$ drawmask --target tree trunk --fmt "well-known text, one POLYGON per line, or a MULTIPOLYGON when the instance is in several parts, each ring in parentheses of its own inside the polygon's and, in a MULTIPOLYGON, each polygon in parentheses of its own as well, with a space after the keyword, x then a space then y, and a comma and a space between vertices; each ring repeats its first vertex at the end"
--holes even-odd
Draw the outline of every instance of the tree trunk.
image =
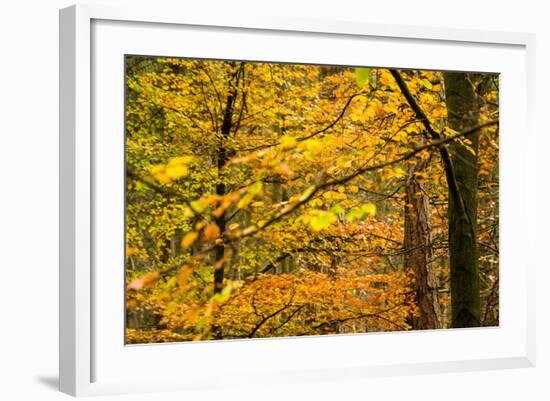
MULTIPOLYGON (((451 142, 449 150, 454 169, 455 176, 464 207, 465 212, 461 213, 454 198, 450 193, 448 210, 449 224, 449 249, 451 276, 452 327, 480 327, 480 284, 476 238, 478 167, 477 153, 478 149, 478 132, 468 137, 471 142, 470 149, 456 141, 451 142)), ((467 73, 444 73, 444 78, 449 127, 456 131, 463 131, 479 124, 479 110, 474 89, 467 73)))
MULTIPOLYGON (((222 170, 228 160, 227 151, 225 144, 227 139, 231 133, 234 107, 237 95, 238 77, 238 72, 230 79, 230 90, 227 96, 219 140, 217 158, 217 175, 216 194, 223 197, 226 193, 226 186, 223 180, 222 174, 222 170), (237 83, 232 88, 233 80, 237 80, 237 83)), ((225 268, 223 260, 225 253, 225 245, 222 243, 215 246, 214 251, 216 262, 216 267, 214 271, 214 294, 220 293, 223 289, 224 272, 225 268)), ((226 213, 224 212, 215 218, 215 222, 219 228, 222 235, 226 232, 226 213)))
POLYGON ((404 210, 405 230, 405 236, 404 240, 405 254, 404 261, 406 270, 411 269, 414 273, 414 288, 416 303, 419 309, 419 316, 412 318, 413 329, 436 329, 441 328, 440 317, 440 310, 437 295, 437 288, 436 279, 431 264, 433 256, 431 230, 428 200, 421 187, 415 175, 425 167, 425 161, 418 157, 414 164, 410 164, 408 169, 405 187, 406 195, 406 202, 404 210))

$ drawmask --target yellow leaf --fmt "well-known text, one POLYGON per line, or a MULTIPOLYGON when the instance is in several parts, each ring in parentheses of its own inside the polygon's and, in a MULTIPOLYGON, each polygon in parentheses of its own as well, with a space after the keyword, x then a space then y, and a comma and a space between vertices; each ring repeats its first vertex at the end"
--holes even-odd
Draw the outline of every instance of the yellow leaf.
POLYGON ((296 139, 293 137, 289 135, 283 135, 280 139, 280 143, 282 148, 285 149, 290 149, 295 147, 297 143, 296 139))
POLYGON ((317 215, 312 217, 309 223, 314 231, 320 231, 328 227, 333 223, 337 221, 337 216, 335 213, 328 211, 330 212, 322 212, 317 215))
POLYGON ((405 176, 406 174, 404 170, 398 167, 396 167, 393 172, 392 176, 397 178, 401 178, 405 176))
POLYGON ((188 169, 186 165, 177 164, 172 166, 168 165, 166 168, 166 172, 165 174, 171 179, 177 179, 184 176, 188 174, 188 169))
POLYGON ((253 199, 254 195, 247 193, 241 198, 237 204, 237 208, 242 209, 246 207, 253 199))
POLYGON ((171 159, 168 163, 165 168, 165 173, 169 178, 174 180, 184 176, 188 174, 188 164, 192 161, 193 157, 191 156, 183 156, 179 157, 175 157, 171 159))
POLYGON ((363 205, 362 206, 362 210, 366 213, 370 215, 371 217, 375 215, 376 213, 376 205, 372 203, 367 204, 363 205))
POLYGON ((459 134, 458 132, 448 127, 445 127, 443 131, 443 133, 447 136, 455 136, 459 134))
POLYGON ((193 231, 188 233, 184 236, 184 237, 181 243, 182 247, 187 248, 191 246, 198 237, 198 233, 193 231))
POLYGON ((319 207, 323 205, 323 201, 321 199, 317 198, 318 199, 315 199, 310 202, 310 206, 315 207, 319 207))
POLYGON ((166 174, 166 169, 164 165, 156 165, 151 168, 151 175, 158 181, 164 184, 170 184, 172 183, 172 179, 166 174))
POLYGON ((306 142, 306 146, 307 150, 308 150, 314 154, 316 154, 320 152, 323 149, 323 145, 319 140, 311 139, 306 142))
POLYGON ((155 165, 151 167, 151 174, 156 175, 154 174, 164 173, 165 169, 165 166, 161 164, 157 165, 155 165))
POLYGON ((168 166, 175 165, 179 165, 183 164, 186 165, 192 162, 193 158, 193 156, 183 156, 179 157, 175 157, 170 160, 168 164, 168 166))
POLYGON ((228 230, 235 230, 239 228, 239 224, 237 223, 233 223, 231 224, 230 224, 228 228, 230 229, 228 230))

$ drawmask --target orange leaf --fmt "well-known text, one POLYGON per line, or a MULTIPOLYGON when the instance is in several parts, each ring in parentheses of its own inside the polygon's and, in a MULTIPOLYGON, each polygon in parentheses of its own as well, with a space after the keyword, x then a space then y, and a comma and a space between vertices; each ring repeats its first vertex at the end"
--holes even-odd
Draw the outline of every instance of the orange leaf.
POLYGON ((187 284, 187 280, 193 270, 191 267, 187 266, 182 268, 181 267, 178 277, 178 283, 181 287, 185 287, 187 284))
POLYGON ((206 240, 213 240, 219 237, 220 235, 220 229, 217 224, 213 223, 210 223, 204 230, 204 235, 206 240))
POLYGON ((198 237, 198 233, 193 231, 188 233, 187 233, 182 240, 181 244, 183 248, 187 248, 191 246, 197 238, 198 237))
POLYGON ((127 290, 139 291, 144 288, 151 288, 157 283, 160 278, 159 272, 153 272, 145 274, 145 275, 134 280, 127 285, 127 290))
POLYGON ((225 209, 225 205, 221 204, 212 214, 216 217, 219 217, 224 213, 225 209))

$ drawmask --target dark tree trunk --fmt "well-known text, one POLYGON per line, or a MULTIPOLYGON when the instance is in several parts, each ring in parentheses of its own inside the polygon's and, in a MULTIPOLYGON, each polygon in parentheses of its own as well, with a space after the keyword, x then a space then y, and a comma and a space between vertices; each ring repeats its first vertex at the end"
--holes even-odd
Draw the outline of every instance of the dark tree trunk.
POLYGON ((406 202, 404 210, 405 230, 404 244, 405 250, 405 256, 404 261, 406 270, 411 269, 414 274, 414 284, 415 300, 419 310, 419 316, 412 318, 413 329, 434 329, 441 328, 440 317, 440 310, 437 295, 437 288, 436 279, 431 264, 433 256, 432 241, 428 199, 421 187, 415 175, 425 167, 425 161, 417 157, 414 164, 409 165, 405 187, 406 197, 406 202))
MULTIPOLYGON (((455 176, 464 208, 463 213, 457 205, 456 200, 450 193, 449 200, 449 247, 451 278, 452 327, 480 327, 480 283, 476 242, 478 167, 477 153, 478 149, 478 132, 468 137, 470 141, 470 149, 456 141, 451 142, 449 150, 454 169, 455 176)), ((444 78, 448 116, 448 124, 451 129, 460 132, 479 124, 479 110, 474 89, 468 75, 464 73, 444 73, 444 78)))
MULTIPOLYGON (((220 130, 218 147, 217 162, 217 173, 218 181, 216 185, 216 194, 222 196, 226 194, 226 186, 223 180, 222 171, 228 159, 228 152, 226 148, 226 141, 230 134, 233 127, 233 118, 235 102, 237 97, 237 89, 239 82, 239 78, 242 71, 243 67, 241 64, 241 68, 234 73, 229 82, 230 89, 226 99, 222 125, 220 130)), ((223 260, 225 253, 225 246, 223 243, 215 246, 214 250, 216 262, 216 267, 214 273, 214 294, 221 292, 223 287, 225 264, 223 260)), ((226 214, 224 211, 220 216, 216 217, 214 221, 218 226, 222 235, 226 232, 226 214)))
MULTIPOLYGON (((233 107, 235 95, 233 92, 227 96, 223 122, 221 129, 221 134, 219 140, 218 153, 217 160, 218 182, 216 185, 216 194, 222 196, 226 194, 226 187, 222 175, 222 170, 227 162, 227 152, 225 146, 225 142, 230 133, 232 122, 233 107)), ((223 287, 224 273, 224 265, 223 260, 225 252, 225 247, 223 243, 215 246, 215 251, 216 267, 214 273, 214 293, 218 293, 222 291, 223 287)), ((226 227, 226 214, 224 211, 222 214, 215 218, 215 222, 220 229, 220 233, 224 234, 226 227)))

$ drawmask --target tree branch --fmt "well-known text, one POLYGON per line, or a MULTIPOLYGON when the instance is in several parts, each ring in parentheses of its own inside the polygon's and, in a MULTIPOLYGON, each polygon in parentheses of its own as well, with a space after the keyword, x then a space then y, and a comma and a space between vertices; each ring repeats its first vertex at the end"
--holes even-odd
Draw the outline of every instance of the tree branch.
POLYGON ((255 314, 262 317, 262 318, 255 326, 251 332, 248 336, 248 338, 253 338, 256 333, 261 327, 264 324, 270 319, 274 317, 286 309, 290 307, 294 298, 295 293, 294 291, 288 302, 280 308, 270 314, 266 316, 261 315, 257 313, 254 301, 253 302, 253 307, 255 311, 255 314))
POLYGON ((464 137, 473 134, 479 130, 486 127, 498 124, 498 121, 490 121, 471 128, 462 132, 415 148, 409 152, 393 160, 373 165, 364 166, 348 176, 327 181, 314 187, 307 196, 284 210, 265 222, 261 227, 253 227, 239 235, 228 238, 231 241, 239 240, 251 236, 275 223, 293 212, 313 198, 320 190, 333 186, 345 184, 360 175, 366 172, 376 170, 396 164, 411 158, 421 152, 434 147, 447 150, 442 146, 460 137, 464 137))
MULTIPOLYGON (((344 116, 347 109, 350 105, 353 99, 366 93, 360 92, 350 96, 346 102, 338 116, 331 122, 326 126, 318 130, 304 136, 296 139, 299 143, 329 130, 337 124, 344 116)), ((278 145, 281 143, 278 141, 271 144, 260 145, 253 148, 241 149, 241 151, 255 151, 270 148, 278 145)))
MULTIPOLYGON (((406 83, 399 72, 394 69, 390 69, 390 71, 402 93, 418 119, 420 119, 429 134, 431 138, 438 140, 442 139, 442 135, 433 128, 427 116, 417 102, 410 91, 406 83)), ((463 199, 462 199, 456 178, 452 161, 450 157, 448 149, 440 145, 439 150, 443 164, 450 192, 457 206, 457 209, 460 215, 468 219, 463 199)))

